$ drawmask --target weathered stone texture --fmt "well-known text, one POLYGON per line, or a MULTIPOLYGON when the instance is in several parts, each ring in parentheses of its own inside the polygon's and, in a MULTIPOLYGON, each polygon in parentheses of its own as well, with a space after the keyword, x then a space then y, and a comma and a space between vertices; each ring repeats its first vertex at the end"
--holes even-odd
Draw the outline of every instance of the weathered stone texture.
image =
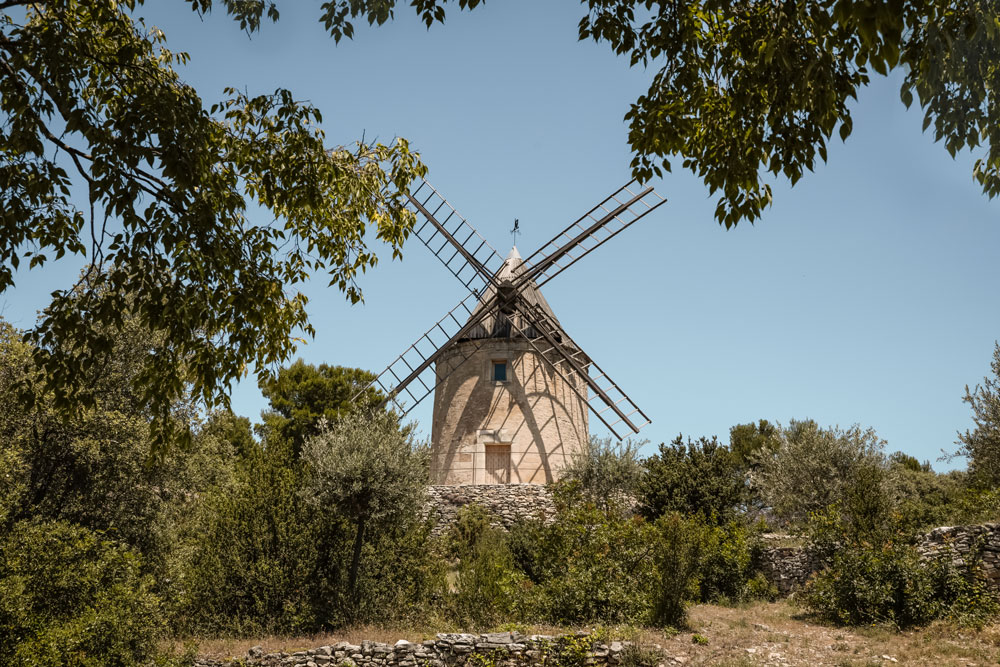
POLYGON ((819 569, 820 561, 804 547, 763 547, 759 567, 768 581, 775 585, 780 595, 787 595, 803 585, 812 573, 819 569))
POLYGON ((436 371, 439 384, 435 390, 432 427, 431 480, 437 484, 487 484, 499 481, 487 469, 486 446, 495 444, 510 445, 509 482, 543 484, 558 479, 560 471, 572 455, 581 450, 588 440, 588 407, 582 397, 587 397, 587 387, 579 376, 574 375, 571 387, 526 341, 499 338, 454 344, 437 362, 436 371), (492 362, 502 360, 508 363, 506 383, 491 380, 492 362))
POLYGON ((472 504, 477 504, 483 507, 495 520, 497 527, 508 529, 520 518, 535 518, 550 519, 556 512, 548 487, 534 484, 499 485, 439 485, 427 487, 428 498, 426 508, 427 514, 435 519, 434 534, 442 534, 457 518, 458 512, 462 507, 472 504))
POLYGON ((982 569, 983 573, 993 587, 1000 588, 1000 523, 987 523, 979 525, 940 527, 924 535, 917 545, 918 550, 924 558, 937 558, 948 557, 958 564, 966 564, 970 556, 975 557, 982 569))
MULTIPOLYGON (((517 631, 481 634, 442 633, 431 639, 416 644, 402 639, 393 645, 363 640, 360 645, 352 645, 345 642, 290 654, 280 653, 265 654, 259 647, 252 648, 245 657, 226 660, 197 659, 194 667, 228 667, 238 665, 257 667, 321 667, 326 665, 352 667, 449 667, 467 664, 472 654, 480 655, 499 667, 511 667, 518 665, 545 664, 560 638, 546 635, 523 635, 517 631)), ((626 641, 607 644, 595 642, 584 661, 588 665, 619 665, 622 661, 622 655, 632 643, 626 641)), ((578 633, 578 638, 587 638, 587 633, 578 633)))
MULTIPOLYGON (((1000 523, 936 528, 920 537, 917 542, 917 549, 923 558, 932 559, 947 557, 957 564, 965 564, 970 557, 975 557, 982 569, 983 574, 994 588, 1000 589, 1000 523)), ((768 580, 775 584, 781 594, 788 594, 805 583, 811 575, 821 567, 822 563, 804 547, 765 547, 762 554, 760 566, 768 580)))

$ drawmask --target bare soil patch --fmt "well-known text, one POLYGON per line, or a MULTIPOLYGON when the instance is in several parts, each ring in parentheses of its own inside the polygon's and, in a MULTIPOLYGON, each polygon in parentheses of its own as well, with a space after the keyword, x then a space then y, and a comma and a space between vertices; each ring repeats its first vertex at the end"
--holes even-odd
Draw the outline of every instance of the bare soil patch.
POLYGON ((900 632, 885 628, 840 628, 827 625, 809 617, 789 602, 761 603, 735 608, 701 604, 691 609, 690 630, 670 636, 662 633, 644 632, 642 639, 662 645, 667 657, 664 664, 715 665, 826 665, 841 667, 902 664, 909 665, 996 665, 1000 659, 1000 625, 990 626, 982 630, 966 629, 943 623, 937 623, 919 630, 900 632), (706 645, 695 644, 692 640, 694 632, 708 640, 706 645))

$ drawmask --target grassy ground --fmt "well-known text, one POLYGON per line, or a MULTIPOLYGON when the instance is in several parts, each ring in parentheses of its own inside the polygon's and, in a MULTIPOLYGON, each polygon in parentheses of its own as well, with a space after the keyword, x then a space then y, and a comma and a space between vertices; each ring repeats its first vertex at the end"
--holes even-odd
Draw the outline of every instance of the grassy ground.
MULTIPOLYGON (((896 632, 883 628, 838 628, 820 623, 803 614, 799 608, 783 601, 772 603, 759 603, 735 608, 701 604, 691 609, 689 629, 676 634, 650 630, 611 632, 625 639, 637 639, 645 645, 660 645, 664 667, 681 664, 729 666, 752 665, 825 665, 844 667, 875 665, 1000 665, 1000 623, 977 631, 937 623, 915 631, 896 632), (705 641, 699 644, 694 641, 696 635, 705 641)), ((433 636, 433 630, 361 627, 328 634, 293 638, 265 637, 247 640, 205 640, 199 642, 199 655, 218 658, 243 656, 251 646, 259 645, 269 652, 284 651, 288 652, 346 641, 357 644, 363 639, 392 643, 400 639, 419 641, 433 636)), ((539 626, 521 629, 532 633, 559 634, 570 629, 539 626)))

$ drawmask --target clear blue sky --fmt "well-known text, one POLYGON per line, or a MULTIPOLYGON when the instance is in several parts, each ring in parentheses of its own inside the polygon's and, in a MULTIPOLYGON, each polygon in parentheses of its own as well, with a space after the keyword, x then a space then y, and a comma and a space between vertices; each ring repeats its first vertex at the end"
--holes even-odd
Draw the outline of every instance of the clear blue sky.
MULTIPOLYGON (((774 204, 757 223, 726 231, 713 220, 714 201, 696 178, 681 170, 654 184, 669 203, 547 285, 545 295, 565 327, 655 421, 640 434, 656 443, 683 434, 726 436, 731 425, 761 418, 782 421, 811 417, 823 425, 870 425, 895 448, 933 462, 972 421, 960 395, 988 372, 994 342, 1000 335, 997 287, 1000 282, 1000 205, 984 198, 971 177, 971 155, 954 160, 921 129, 921 113, 898 102, 899 77, 877 79, 854 106, 854 135, 830 145, 829 160, 792 189, 776 182, 774 204)), ((503 255, 509 249, 512 220, 521 220, 520 249, 525 256, 629 178, 624 113, 653 75, 616 58, 606 46, 577 42, 576 25, 584 10, 577 2, 495 1, 471 13, 450 12, 447 23, 428 30, 404 7, 395 22, 373 30, 360 25, 354 40, 336 46, 318 23, 319 1, 282 3, 283 19, 250 38, 220 12, 201 20, 181 0, 157 1, 139 11, 167 33, 169 47, 193 57, 182 73, 210 105, 228 84, 259 94, 284 87, 321 108, 330 145, 405 135, 429 165, 428 179, 503 255)), ((463 296, 462 287, 414 238, 401 262, 385 261, 361 280, 367 302, 353 308, 321 279, 305 287, 317 336, 299 350, 305 360, 380 370, 463 296)), ((20 327, 29 327, 51 290, 68 285, 80 264, 64 262, 20 278, 16 288, 0 297, 2 315, 20 327)), ((252 381, 234 390, 234 410, 255 419, 266 404, 252 381)), ((426 434, 430 421, 430 400, 413 412, 426 434)))

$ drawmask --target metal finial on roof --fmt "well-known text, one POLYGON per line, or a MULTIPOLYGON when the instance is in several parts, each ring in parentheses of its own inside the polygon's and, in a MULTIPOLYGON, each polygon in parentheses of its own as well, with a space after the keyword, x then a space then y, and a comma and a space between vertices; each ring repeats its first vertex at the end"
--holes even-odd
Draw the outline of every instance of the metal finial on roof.
POLYGON ((519 220, 515 218, 514 222, 514 226, 511 232, 513 239, 513 245, 516 246, 517 240, 517 236, 520 232, 519 224, 519 220))

